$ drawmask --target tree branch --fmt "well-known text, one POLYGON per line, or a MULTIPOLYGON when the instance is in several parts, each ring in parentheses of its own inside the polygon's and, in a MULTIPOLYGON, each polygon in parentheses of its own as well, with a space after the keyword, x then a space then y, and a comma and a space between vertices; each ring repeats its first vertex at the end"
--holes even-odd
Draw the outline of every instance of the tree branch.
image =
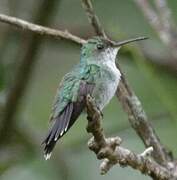
POLYGON ((151 6, 147 0, 135 0, 135 1, 140 8, 141 8, 143 13, 144 13, 145 16, 148 20, 150 24, 154 29, 159 36, 162 41, 166 44, 170 43, 169 42, 169 34, 164 31, 163 25, 161 21, 161 20, 158 15, 155 11, 151 6))
POLYGON ((172 24, 173 22, 171 21, 173 21, 171 16, 171 12, 168 6, 167 7, 167 3, 166 0, 155 0, 155 4, 160 16, 161 21, 164 27, 169 34, 171 32, 172 24))
POLYGON ((89 18, 90 23, 91 23, 94 28, 95 34, 99 35, 100 36, 106 37, 106 35, 103 28, 102 28, 97 16, 96 15, 93 8, 92 4, 90 0, 82 0, 82 4, 85 11, 86 11, 87 15, 89 18))
MULTIPOLYGON (((138 98, 129 86, 122 71, 120 67, 118 67, 121 72, 122 76, 121 81, 119 84, 118 89, 116 94, 122 105, 124 110, 128 115, 130 123, 137 133, 141 138, 146 146, 147 147, 152 146, 154 149, 153 156, 159 163, 164 164, 168 161, 171 160, 167 152, 161 143, 159 139, 151 125, 148 121, 147 116, 138 98)), ((98 22, 95 24, 100 24, 97 26, 93 25, 94 23, 91 23, 92 25, 95 30, 95 32, 97 32, 96 28, 97 29, 101 27, 98 17, 97 18, 93 20, 94 16, 96 15, 91 16, 89 14, 88 18, 90 22, 95 21, 93 22, 98 22)), ((91 0, 82 0, 82 3, 87 4, 91 4, 91 0)), ((88 8, 85 11, 93 12, 93 9, 89 11, 88 9, 89 7, 87 5, 83 6, 88 8)), ((104 32, 101 36, 105 36, 104 32)), ((102 30, 98 31, 101 32, 101 31, 102 30)))
POLYGON ((139 6, 143 13, 146 18, 151 26, 155 31, 161 40, 168 48, 173 58, 177 59, 177 50, 176 52, 177 46, 176 40, 177 34, 175 27, 174 29, 174 24, 172 20, 171 14, 169 8, 167 7, 166 0, 155 0, 155 4, 159 13, 160 14, 156 13, 156 12, 150 4, 148 0, 134 0, 137 5, 139 6))
POLYGON ((14 26, 19 28, 23 30, 30 31, 31 31, 40 35, 44 35, 51 36, 58 39, 59 38, 65 39, 69 40, 78 44, 82 44, 85 43, 85 40, 68 32, 67 30, 63 31, 50 28, 35 24, 22 20, 18 18, 13 17, 1 14, 0 15, 0 21, 14 26))
POLYGON ((113 165, 118 164, 122 167, 130 166, 131 167, 138 170, 142 173, 156 179, 163 180, 167 180, 171 178, 172 176, 171 172, 166 169, 158 164, 153 160, 148 156, 150 156, 153 149, 152 147, 147 148, 144 152, 140 154, 136 154, 129 150, 121 146, 120 147, 121 141, 122 140, 118 137, 105 138, 101 124, 102 117, 101 113, 96 106, 94 99, 89 95, 86 97, 87 109, 87 117, 88 121, 87 132, 92 133, 93 137, 90 139, 88 143, 89 149, 93 151, 96 155, 98 159, 103 159, 103 161, 100 166, 101 172, 101 174, 106 174, 113 165))
MULTIPOLYGON (((12 85, 9 89, 2 111, 3 111, 1 118, 0 129, 0 139, 1 145, 4 141, 6 143, 7 141, 7 137, 8 139, 11 137, 13 130, 12 130, 15 125, 14 117, 18 109, 18 107, 23 97, 30 78, 32 72, 36 62, 37 58, 37 51, 40 47, 42 40, 40 36, 39 37, 36 33, 30 35, 26 42, 27 49, 23 58, 18 66, 16 74, 14 75, 14 79, 11 83, 12 85)), ((40 6, 34 18, 34 21, 39 22, 43 24, 48 24, 50 20, 53 9, 56 5, 54 4, 58 3, 58 0, 52 0, 50 1, 46 0, 42 2, 41 2, 40 6), (48 11, 45 11, 47 7, 48 11)), ((3 15, 0 15, 0 20, 3 17, 4 22, 10 22, 10 24, 17 26, 25 30, 32 30, 40 34, 43 34, 43 30, 47 29, 44 27, 32 24, 19 19, 3 15)), ((50 28, 49 30, 49 34, 51 33, 50 28)), ((59 34, 55 34, 53 35, 57 35, 59 34)), ((48 31, 45 32, 46 34, 48 31)))
POLYGON ((167 162, 171 161, 171 157, 169 156, 167 151, 161 143, 160 140, 152 126, 138 98, 129 86, 127 80, 126 80, 124 75, 122 73, 122 79, 119 86, 117 91, 116 94, 121 103, 124 110, 128 115, 128 118, 131 125, 142 140, 146 147, 152 146, 154 150, 152 155, 157 162, 161 164, 166 165, 167 162))

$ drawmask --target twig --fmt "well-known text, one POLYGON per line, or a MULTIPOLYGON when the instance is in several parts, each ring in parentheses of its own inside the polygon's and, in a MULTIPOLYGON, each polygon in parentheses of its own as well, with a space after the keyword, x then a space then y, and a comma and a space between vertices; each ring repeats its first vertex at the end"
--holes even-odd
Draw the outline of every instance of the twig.
POLYGON ((148 1, 149 0, 134 0, 138 6, 142 9, 142 13, 143 12, 145 16, 148 20, 150 24, 154 29, 159 36, 162 41, 166 44, 170 43, 169 42, 169 34, 166 33, 163 28, 163 24, 162 24, 161 20, 158 15, 155 11, 151 6, 148 1))
POLYGON ((123 74, 122 75, 122 80, 120 83, 116 94, 118 98, 122 104, 124 111, 128 114, 128 118, 131 125, 142 140, 144 143, 146 147, 152 146, 154 149, 153 154, 152 154, 155 160, 159 163, 165 165, 168 161, 172 161, 164 147, 161 143, 152 126, 148 120, 147 116, 138 98, 131 89, 128 84, 128 83, 123 74))
POLYGON ((101 125, 102 116, 100 112, 96 106, 94 99, 89 95, 88 94, 86 98, 87 110, 87 115, 88 123, 87 132, 92 133, 93 137, 89 140, 88 145, 90 149, 91 150, 96 154, 98 159, 103 159, 103 161, 100 166, 101 171, 101 175, 107 173, 112 166, 116 164, 118 164, 122 166, 122 167, 129 166, 140 171, 142 173, 146 175, 146 174, 152 177, 153 178, 161 180, 166 180, 171 178, 172 176, 171 172, 166 169, 158 164, 149 157, 154 149, 151 147, 147 148, 144 152, 140 154, 136 154, 129 150, 121 146, 120 147, 121 141, 120 137, 105 138, 101 125))
POLYGON ((85 10, 89 18, 90 23, 91 23, 94 28, 95 33, 100 36, 106 37, 106 35, 103 28, 102 28, 97 16, 96 15, 94 12, 94 10, 92 4, 90 0, 82 0, 82 3, 83 7, 85 10))
MULTIPOLYGON (((0 131, 0 144, 2 144, 2 142, 7 142, 7 137, 9 140, 11 136, 13 131, 13 126, 15 126, 14 117, 17 111, 19 105, 24 94, 30 78, 30 76, 33 70, 33 68, 37 59, 36 57, 38 48, 40 47, 41 41, 41 37, 39 36, 35 33, 36 34, 32 34, 26 42, 27 48, 27 50, 17 69, 17 73, 14 76, 14 80, 10 83, 12 84, 9 90, 3 109, 3 113, 1 118, 0 131)), ((50 0, 52 1, 45 0, 40 6, 38 12, 37 10, 38 14, 35 16, 34 20, 43 24, 48 24, 50 20, 51 15, 50 17, 51 12, 53 12, 53 7, 55 7, 56 1, 58 4, 58 0, 50 0), (48 11, 46 13, 46 9, 47 7, 48 11)), ((4 22, 12 22, 9 24, 17 25, 25 30, 31 29, 35 30, 36 29, 38 33, 40 32, 40 28, 35 28, 39 26, 38 25, 34 25, 25 21, 11 17, 9 17, 4 15, 0 15, 0 20, 3 16, 4 22)))
MULTIPOLYGON (((116 94, 122 105, 124 110, 128 115, 130 123, 137 133, 141 138, 146 146, 147 147, 151 146, 155 149, 154 150, 153 156, 159 163, 164 164, 171 159, 168 155, 168 154, 162 144, 161 144, 159 139, 154 130, 149 122, 144 110, 138 98, 135 94, 131 89, 128 84, 123 73, 124 72, 121 72, 122 76, 121 82, 119 84, 118 89, 116 94)), ((91 23, 96 32, 97 32, 97 29, 101 28, 100 33, 102 29, 98 18, 94 19, 95 15, 91 16, 90 14, 88 17, 90 22, 95 21, 93 22, 98 22, 95 24, 99 24, 99 26, 97 26, 93 25, 94 23, 91 23)), ((91 4, 91 0, 82 0, 82 3, 89 4, 91 4)), ((93 12, 93 9, 89 11, 88 8, 90 8, 86 5, 83 7, 87 7, 86 11, 93 12)), ((105 36, 104 32, 101 36, 105 36)), ((118 67, 120 71, 121 71, 121 67, 118 67)), ((92 5, 89 6, 92 7, 92 5)))
POLYGON ((134 0, 135 2, 140 8, 149 22, 152 27, 156 32, 159 37, 163 43, 167 46, 171 53, 173 57, 173 58, 177 59, 177 53, 176 48, 177 50, 177 45, 176 41, 177 33, 173 26, 174 26, 172 19, 170 15, 171 14, 169 9, 168 8, 165 0, 155 0, 155 3, 159 13, 160 14, 156 13, 156 12, 150 4, 148 0, 134 0))
MULTIPOLYGON (((42 41, 42 38, 36 34, 31 34, 27 42, 28 48, 24 58, 19 68, 14 80, 13 87, 9 91, 8 97, 5 102, 2 100, 2 106, 5 104, 6 107, 0 107, 0 112, 5 111, 3 118, 3 122, 1 121, 2 126, 0 128, 0 147, 2 144, 2 140, 9 144, 9 140, 11 135, 16 138, 15 144, 20 143, 26 148, 19 149, 18 157, 12 157, 12 162, 9 162, 9 165, 15 165, 11 163, 16 163, 16 159, 24 156, 23 154, 27 152, 26 149, 31 152, 33 152, 33 150, 36 155, 36 150, 39 149, 40 140, 33 134, 29 131, 29 127, 16 127, 16 124, 14 122, 14 117, 19 103, 22 98, 29 80, 32 71, 34 66, 37 59, 36 53, 39 49, 42 41), (14 134, 10 134, 11 131, 14 134), (4 132, 6 134, 4 137, 4 132)), ((51 20, 54 7, 60 3, 59 0, 44 0, 40 6, 35 17, 34 21, 39 22, 43 24, 49 24, 51 20)), ((68 167, 63 155, 61 151, 56 158, 57 167, 59 167, 62 171, 61 175, 61 179, 68 179, 68 167), (62 159, 62 163, 58 164, 60 163, 62 159)), ((16 153, 10 151, 7 155, 16 154, 16 153)), ((1 119, 1 113, 0 116, 1 119)), ((8 161, 9 157, 7 160, 8 161)))
POLYGON ((58 39, 59 38, 65 39, 69 40, 78 44, 82 44, 86 42, 85 40, 68 32, 67 30, 63 31, 50 28, 35 24, 22 20, 18 18, 13 17, 1 14, 0 15, 0 21, 14 26, 19 28, 23 30, 26 30, 34 32, 40 35, 44 35, 51 36, 58 39))
POLYGON ((166 0, 155 0, 155 4, 160 16, 161 21, 166 31, 169 33, 171 32, 172 21, 171 12, 168 6, 167 7, 167 3, 166 0))
POLYGON ((140 154, 140 156, 145 157, 151 156, 151 155, 153 151, 153 147, 150 147, 148 148, 143 152, 140 154))

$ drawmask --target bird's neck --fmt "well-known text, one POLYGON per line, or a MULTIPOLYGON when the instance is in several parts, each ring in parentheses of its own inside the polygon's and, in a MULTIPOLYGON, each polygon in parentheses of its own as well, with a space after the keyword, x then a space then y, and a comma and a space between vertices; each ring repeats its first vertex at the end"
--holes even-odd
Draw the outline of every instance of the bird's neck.
POLYGON ((110 66, 110 64, 114 65, 115 63, 117 53, 119 49, 120 48, 115 49, 117 48, 107 48, 107 49, 101 52, 93 53, 92 55, 88 56, 81 56, 81 65, 82 63, 85 64, 92 64, 101 66, 104 65, 102 66, 109 64, 110 66))
POLYGON ((104 56, 100 57, 92 57, 87 59, 86 61, 86 65, 96 65, 101 67, 104 66, 111 66, 115 65, 115 59, 112 59, 108 57, 104 56))

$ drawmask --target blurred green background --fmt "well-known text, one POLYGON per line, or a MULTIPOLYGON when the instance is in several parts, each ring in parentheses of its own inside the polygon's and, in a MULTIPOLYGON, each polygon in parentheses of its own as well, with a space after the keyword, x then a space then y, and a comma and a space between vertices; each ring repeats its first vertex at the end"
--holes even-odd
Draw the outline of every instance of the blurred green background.
MULTIPOLYGON (((87 140, 91 137, 86 132, 85 128, 87 122, 85 116, 81 116, 74 126, 71 129, 60 141, 57 145, 49 161, 44 161, 41 143, 48 130, 48 119, 55 94, 59 83, 63 75, 67 72, 79 61, 80 55, 80 47, 72 43, 62 40, 54 40, 48 37, 43 37, 40 43, 36 41, 37 37, 28 32, 21 31, 11 26, 0 23, 0 109, 8 92, 14 81, 14 75, 29 49, 30 42, 32 38, 39 45, 32 51, 36 57, 30 57, 35 59, 35 61, 28 84, 15 116, 13 125, 20 131, 18 132, 13 128, 9 136, 5 137, 6 141, 0 147, 0 174, 1 180, 31 180, 75 180, 82 179, 86 180, 95 179, 110 180, 119 179, 134 180, 151 179, 130 168, 123 168, 116 166, 107 174, 104 176, 99 175, 99 162, 94 155, 87 147, 87 140)), ((163 144, 172 151, 177 157, 177 144, 176 140, 177 132, 177 73, 169 69, 153 63, 150 58, 144 55, 144 51, 154 55, 162 57, 169 53, 167 49, 159 39, 157 35, 150 26, 140 10, 132 0, 128 0, 124 1, 120 0, 98 0, 93 2, 95 10, 108 34, 115 40, 143 35, 149 37, 149 40, 136 44, 132 44, 121 49, 117 60, 120 64, 131 86, 140 99, 148 116, 163 144)), ((43 15, 41 18, 39 9, 47 0, 12 0, 0 0, 0 13, 2 13, 20 18, 31 22, 47 24, 48 26, 69 31, 84 38, 88 38, 94 35, 92 28, 89 24, 86 16, 79 0, 51 0, 51 7, 47 6, 43 10, 43 15), (49 18, 48 22, 45 21, 45 15, 49 18)), ((143 144, 129 124, 127 117, 116 98, 114 98, 104 111, 104 118, 103 125, 107 136, 119 135, 123 140, 123 145, 135 152, 139 153, 144 150, 143 144)), ((177 20, 177 1, 167 1, 175 21, 177 20)))

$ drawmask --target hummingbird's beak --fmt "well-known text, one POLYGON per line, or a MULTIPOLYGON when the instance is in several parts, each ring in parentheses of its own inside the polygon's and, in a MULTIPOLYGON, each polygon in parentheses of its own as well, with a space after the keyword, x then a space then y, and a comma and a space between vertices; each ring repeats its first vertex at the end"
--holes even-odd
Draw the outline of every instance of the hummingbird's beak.
POLYGON ((119 47, 132 42, 144 40, 149 39, 146 37, 138 37, 136 38, 130 39, 119 42, 113 42, 112 45, 114 47, 119 47))

